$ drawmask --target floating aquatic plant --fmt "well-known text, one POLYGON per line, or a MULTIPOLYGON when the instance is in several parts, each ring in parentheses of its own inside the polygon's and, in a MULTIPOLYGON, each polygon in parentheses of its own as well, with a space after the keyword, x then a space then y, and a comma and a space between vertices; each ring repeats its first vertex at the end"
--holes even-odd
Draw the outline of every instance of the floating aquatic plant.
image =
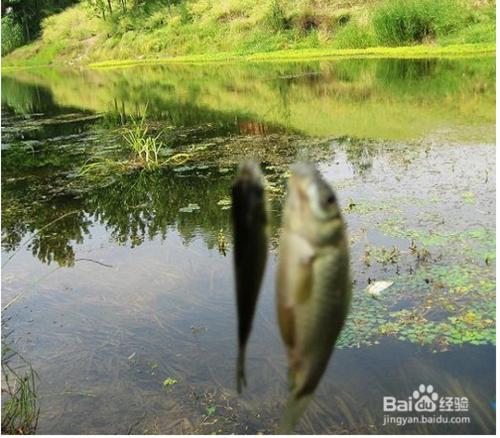
POLYGON ((496 316, 495 283, 493 279, 488 280, 488 270, 469 265, 455 267, 441 266, 423 267, 413 274, 397 277, 394 284, 375 300, 366 292, 356 291, 353 299, 352 310, 338 343, 339 348, 346 348, 377 343, 382 336, 391 336, 402 340, 429 346, 435 350, 445 350, 449 345, 469 343, 473 345, 496 344, 495 320, 496 316))
POLYGON ((177 382, 177 380, 173 378, 169 377, 163 381, 163 386, 166 387, 172 386, 176 384, 177 382))
POLYGON ((218 234, 217 237, 217 243, 219 252, 224 256, 226 256, 227 251, 227 247, 228 247, 226 238, 223 229, 221 229, 218 234))
POLYGON ((200 210, 200 208, 198 204, 194 203, 190 203, 185 207, 183 207, 179 209, 179 212, 186 213, 191 213, 200 210))
POLYGON ((232 202, 230 198, 228 197, 224 197, 226 198, 223 198, 217 202, 217 205, 221 207, 222 210, 230 209, 232 204, 232 202))

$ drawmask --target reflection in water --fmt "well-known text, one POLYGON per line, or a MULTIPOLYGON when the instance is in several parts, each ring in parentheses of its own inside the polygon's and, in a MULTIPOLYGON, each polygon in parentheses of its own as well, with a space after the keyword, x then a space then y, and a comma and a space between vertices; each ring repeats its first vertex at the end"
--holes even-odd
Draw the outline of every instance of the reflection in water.
MULTIPOLYGON (((9 251, 17 250, 23 239, 30 239, 28 247, 44 263, 55 261, 61 266, 73 266, 75 257, 73 246, 82 243, 85 235, 89 235, 89 225, 95 222, 103 224, 117 243, 130 243, 132 248, 156 237, 165 238, 169 228, 175 228, 187 243, 196 235, 202 234, 209 249, 217 243, 217 233, 220 229, 230 239, 227 201, 238 160, 237 156, 229 156, 238 140, 233 137, 227 150, 221 147, 209 154, 203 162, 197 165, 151 172, 144 171, 113 176, 108 179, 101 179, 97 183, 72 176, 86 162, 87 154, 77 146, 89 140, 73 139, 73 146, 80 153, 66 153, 52 143, 26 148, 15 144, 3 153, 4 191, 3 224, 3 248, 9 251), (191 204, 198 206, 193 213, 184 209, 191 204), (24 169, 23 177, 16 176, 19 169, 24 169)), ((310 145, 309 154, 317 159, 331 156, 335 149, 344 150, 347 162, 356 175, 362 176, 371 168, 373 157, 383 152, 390 155, 390 151, 377 143, 343 138, 330 142, 310 145)), ((278 142, 287 142, 280 150, 278 158, 264 152, 265 167, 272 184, 274 212, 272 219, 274 243, 276 243, 281 197, 284 191, 286 167, 294 160, 298 148, 308 143, 306 139, 293 140, 298 146, 290 148, 291 140, 283 135, 278 142)), ((399 151, 394 151, 394 160, 398 161, 399 151)), ((253 141, 246 145, 255 146, 254 154, 258 147, 253 141)), ((267 137, 263 137, 264 145, 268 144, 267 137)), ((260 136, 262 131, 259 127, 256 135, 260 136)))
MULTIPOLYGON (((28 109, 38 112, 51 101, 64 106, 73 106, 95 112, 116 112, 136 114, 147 104, 152 116, 175 125, 198 125, 205 122, 229 124, 236 119, 255 120, 310 135, 344 136, 380 138, 412 138, 424 136, 445 126, 449 130, 480 123, 494 125, 495 87, 495 58, 481 58, 473 60, 347 60, 331 62, 273 64, 225 65, 204 67, 180 65, 138 67, 119 70, 57 71, 20 71, 3 77, 2 103, 20 113, 28 109), (41 100, 34 96, 40 88, 50 89, 50 98, 41 100)), ((466 138, 467 133, 457 132, 454 137, 466 138)))
POLYGON ((237 163, 250 154, 262 161, 272 196, 272 255, 275 251, 288 166, 301 153, 318 162, 327 179, 335 184, 348 224, 355 286, 353 309, 334 361, 319 388, 316 400, 300 425, 301 433, 402 432, 397 426, 382 428, 381 396, 407 397, 421 383, 432 384, 444 395, 469 396, 472 422, 461 427, 417 425, 403 432, 492 432, 496 425, 490 403, 494 398, 495 287, 494 256, 494 147, 495 67, 493 58, 473 60, 369 60, 214 67, 161 66, 99 71, 20 71, 2 78, 3 143, 2 156, 2 246, 4 253, 3 292, 6 300, 23 291, 23 304, 9 309, 16 342, 41 375, 40 433, 143 432, 154 433, 273 432, 286 396, 285 359, 276 329, 273 300, 275 259, 271 257, 248 354, 249 390, 242 399, 234 395, 235 323, 228 196, 237 163), (143 111, 147 103, 150 126, 165 130, 169 149, 192 152, 197 160, 152 172, 111 173, 94 179, 78 175, 83 164, 97 156, 128 157, 118 130, 130 117, 143 111), (371 278, 396 282, 377 302, 363 291, 371 278), (228 255, 219 253, 216 242, 222 233, 228 241, 228 255), (176 385, 162 386, 167 377, 177 380, 176 385))

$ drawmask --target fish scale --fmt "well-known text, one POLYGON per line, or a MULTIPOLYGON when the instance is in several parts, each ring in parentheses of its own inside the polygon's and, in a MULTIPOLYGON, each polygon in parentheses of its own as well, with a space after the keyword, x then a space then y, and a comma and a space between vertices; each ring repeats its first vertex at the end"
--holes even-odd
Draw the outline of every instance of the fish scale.
MULTIPOLYGON (((334 293, 338 291, 330 285, 338 280, 337 273, 331 266, 338 266, 338 257, 331 256, 317 259, 314 264, 314 278, 318 280, 313 283, 313 289, 310 302, 303 304, 304 309, 298 308, 296 314, 297 322, 298 344, 315 350, 315 357, 319 368, 323 369, 327 364, 331 354, 331 350, 340 332, 340 328, 335 324, 336 320, 342 325, 347 310, 342 296, 336 297, 334 293), (326 275, 319 275, 315 272, 326 272, 326 275), (324 293, 325 289, 331 293, 324 293)), ((300 394, 305 388, 299 386, 298 381, 293 393, 300 394)), ((315 387, 319 380, 320 376, 314 381, 309 383, 308 387, 315 387)))

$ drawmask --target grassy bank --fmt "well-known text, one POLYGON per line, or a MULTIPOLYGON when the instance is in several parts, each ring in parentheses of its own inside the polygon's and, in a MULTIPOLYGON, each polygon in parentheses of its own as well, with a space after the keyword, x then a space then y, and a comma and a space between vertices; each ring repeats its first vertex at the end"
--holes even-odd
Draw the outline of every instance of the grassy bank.
POLYGON ((363 49, 336 49, 330 48, 308 49, 295 49, 256 53, 248 55, 233 53, 225 53, 202 55, 189 55, 166 58, 156 58, 111 60, 91 63, 89 67, 98 68, 111 68, 132 65, 178 63, 220 63, 238 61, 249 61, 254 62, 259 61, 314 60, 328 58, 421 58, 478 56, 495 54, 496 45, 489 43, 483 44, 471 44, 440 46, 423 45, 404 47, 375 47, 363 49))
POLYGON ((454 0, 354 0, 348 7, 336 0, 228 0, 224 1, 200 0, 188 0, 169 6, 162 2, 150 1, 144 6, 102 18, 88 9, 86 1, 44 20, 41 38, 33 43, 17 49, 3 58, 4 66, 19 66, 61 64, 93 64, 103 66, 148 62, 191 62, 224 61, 236 59, 260 60, 269 59, 293 59, 344 56, 451 56, 494 51, 495 35, 495 3, 490 1, 454 0))

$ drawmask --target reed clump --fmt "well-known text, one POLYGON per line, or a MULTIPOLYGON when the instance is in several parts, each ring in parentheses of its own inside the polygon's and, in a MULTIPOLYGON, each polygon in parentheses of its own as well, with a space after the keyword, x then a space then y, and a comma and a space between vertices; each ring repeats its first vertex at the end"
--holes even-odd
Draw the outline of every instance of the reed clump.
POLYGON ((37 387, 36 385, 38 378, 30 363, 8 345, 2 342, 2 405, 1 431, 5 434, 34 434, 37 428, 39 415, 40 410, 37 397, 37 387), (13 366, 12 361, 20 362, 13 366))
POLYGON ((164 147, 164 143, 159 139, 164 131, 160 131, 156 136, 151 134, 150 126, 146 122, 146 118, 147 106, 142 115, 138 118, 132 117, 132 124, 123 128, 122 136, 129 148, 133 154, 135 159, 141 163, 143 168, 150 169, 158 168, 160 166, 159 157, 160 152, 164 147))
POLYGON ((452 33, 465 25, 467 10, 456 0, 397 0, 384 3, 374 11, 372 23, 379 43, 391 46, 401 46, 434 40, 438 37, 452 33))

